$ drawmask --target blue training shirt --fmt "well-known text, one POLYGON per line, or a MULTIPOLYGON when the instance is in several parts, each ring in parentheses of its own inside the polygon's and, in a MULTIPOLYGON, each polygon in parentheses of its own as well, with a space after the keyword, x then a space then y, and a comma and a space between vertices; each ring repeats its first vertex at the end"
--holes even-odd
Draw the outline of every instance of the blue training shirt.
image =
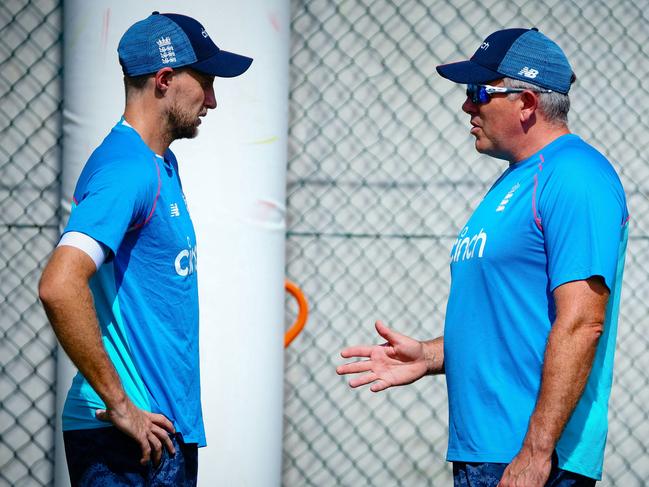
POLYGON ((594 478, 600 479, 607 433, 607 415, 611 384, 620 294, 628 225, 628 212, 623 188, 613 168, 603 155, 573 134, 560 137, 529 158, 511 165, 494 184, 461 231, 451 250, 451 289, 447 307, 444 338, 445 364, 449 401, 449 434, 448 461, 509 463, 520 450, 539 391, 547 338, 556 316, 552 290, 565 283, 601 275, 610 291, 603 334, 600 338, 592 370, 584 392, 556 447, 560 468, 594 478))
MULTIPOLYGON (((196 266, 196 238, 180 182, 176 158, 170 149, 161 158, 147 146, 136 131, 125 123, 122 119, 92 154, 81 173, 74 194, 73 209, 65 232, 76 231, 92 237, 110 250, 110 255, 90 281, 104 346, 119 375, 126 393, 139 408, 164 415, 170 419, 186 443, 206 444, 200 399, 198 328, 198 296, 196 266)), ((95 418, 95 410, 105 408, 104 403, 81 374, 77 373, 68 394, 63 413, 63 430, 73 430, 111 426, 95 418)))

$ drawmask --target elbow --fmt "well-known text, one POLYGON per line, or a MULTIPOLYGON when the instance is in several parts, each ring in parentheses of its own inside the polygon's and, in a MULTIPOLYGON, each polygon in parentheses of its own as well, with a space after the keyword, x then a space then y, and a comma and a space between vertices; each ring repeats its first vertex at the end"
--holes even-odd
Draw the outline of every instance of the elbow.
POLYGON ((46 271, 44 272, 39 282, 38 289, 38 295, 41 302, 46 309, 55 303, 59 299, 60 290, 61 286, 56 283, 54 279, 50 278, 46 271))
POLYGON ((604 332, 604 320, 598 321, 587 322, 589 323, 583 323, 580 328, 583 334, 587 336, 597 343, 604 332))
POLYGON ((604 331, 604 320, 589 318, 591 319, 584 319, 569 323, 555 323, 552 334, 556 334, 557 339, 561 340, 565 339, 570 340, 576 340, 582 342, 588 342, 597 344, 604 331))
POLYGON ((56 306, 60 302, 64 300, 70 289, 70 283, 66 282, 65 276, 55 272, 48 271, 47 267, 42 275, 38 285, 38 296, 46 311, 56 306))
POLYGON ((604 321, 596 323, 593 326, 594 330, 593 332, 598 340, 603 335, 604 331, 604 321))
POLYGON ((75 248, 63 246, 56 249, 43 271, 38 286, 38 296, 48 314, 53 310, 72 303, 82 297, 88 287, 89 281, 95 269, 92 259, 80 259, 79 255, 83 252, 75 248))

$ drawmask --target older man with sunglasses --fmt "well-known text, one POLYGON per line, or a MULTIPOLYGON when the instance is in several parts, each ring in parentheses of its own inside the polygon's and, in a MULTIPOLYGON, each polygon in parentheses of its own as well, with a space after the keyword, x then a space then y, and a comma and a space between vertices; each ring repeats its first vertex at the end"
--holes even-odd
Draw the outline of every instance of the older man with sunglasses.
POLYGON ((352 388, 368 384, 373 392, 413 382, 426 375, 446 374, 449 402, 449 442, 447 460, 452 461, 455 486, 591 486, 601 479, 621 283, 628 228, 628 213, 624 192, 615 170, 603 155, 568 130, 567 117, 570 106, 568 92, 576 77, 560 46, 535 29, 505 29, 489 35, 469 60, 438 66, 440 76, 467 86, 467 97, 461 109, 468 114, 477 151, 510 163, 461 230, 451 249, 451 284, 443 337, 420 342, 376 323, 377 332, 387 341, 381 345, 348 347, 341 356, 367 359, 338 366, 338 374, 363 373, 349 381, 352 388))

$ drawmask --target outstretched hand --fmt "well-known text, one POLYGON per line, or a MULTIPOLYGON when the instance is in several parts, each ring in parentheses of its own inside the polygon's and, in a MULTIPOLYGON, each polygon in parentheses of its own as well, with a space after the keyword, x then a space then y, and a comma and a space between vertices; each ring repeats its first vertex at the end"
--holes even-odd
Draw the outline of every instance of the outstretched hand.
POLYGON ((129 400, 124 407, 117 409, 96 410, 96 416, 98 420, 109 422, 135 440, 140 446, 142 451, 141 464, 146 465, 150 460, 156 467, 161 461, 163 444, 171 456, 175 455, 175 449, 168 433, 175 433, 174 425, 162 414, 151 413, 138 408, 129 400))
POLYGON ((336 368, 338 375, 365 373, 351 379, 348 384, 353 388, 369 384, 371 392, 378 392, 394 386, 407 385, 421 378, 429 372, 430 363, 426 355, 423 343, 389 329, 381 321, 377 321, 375 326, 378 334, 386 340, 385 344, 368 346, 354 346, 346 348, 340 353, 343 358, 365 358, 369 359, 347 363, 336 368))

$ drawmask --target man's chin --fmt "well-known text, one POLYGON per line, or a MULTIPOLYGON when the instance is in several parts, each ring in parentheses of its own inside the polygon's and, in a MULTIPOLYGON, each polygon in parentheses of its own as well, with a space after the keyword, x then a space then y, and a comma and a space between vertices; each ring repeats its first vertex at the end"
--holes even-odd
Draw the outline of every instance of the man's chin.
POLYGON ((178 131, 174 134, 174 140, 183 139, 191 139, 195 138, 198 134, 198 127, 194 127, 192 128, 186 128, 182 130, 178 131))
POLYGON ((481 142, 480 138, 476 137, 475 143, 474 144, 475 150, 479 153, 489 155, 488 150, 481 142))
POLYGON ((492 147, 485 147, 480 145, 476 139, 475 147, 476 151, 481 154, 498 159, 510 161, 510 159, 507 154, 500 151, 496 150, 492 147))

